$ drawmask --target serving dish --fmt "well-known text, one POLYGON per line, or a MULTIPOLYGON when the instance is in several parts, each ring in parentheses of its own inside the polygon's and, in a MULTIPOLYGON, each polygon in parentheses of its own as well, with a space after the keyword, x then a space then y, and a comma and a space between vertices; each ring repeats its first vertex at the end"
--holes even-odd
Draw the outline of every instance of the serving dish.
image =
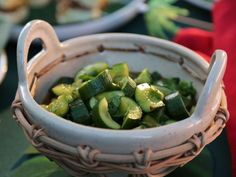
POLYGON ((20 35, 17 50, 17 61, 19 81, 19 87, 17 96, 13 106, 15 113, 15 117, 25 131, 27 136, 36 147, 43 153, 54 160, 74 176, 82 171, 96 173, 105 173, 119 170, 134 174, 142 174, 147 173, 163 176, 194 158, 201 151, 204 146, 214 140, 221 132, 228 118, 226 99, 222 87, 222 80, 226 66, 227 57, 225 51, 217 50, 212 57, 212 61, 210 67, 201 57, 190 50, 177 44, 156 38, 131 34, 101 34, 76 38, 60 43, 52 27, 43 21, 37 20, 27 24, 20 35), (73 123, 48 112, 40 107, 40 103, 54 81, 63 76, 73 76, 78 68, 96 61, 105 61, 110 64, 126 61, 129 65, 131 71, 136 72, 146 67, 151 71, 157 70, 166 77, 177 76, 182 79, 191 80, 197 91, 198 99, 196 109, 191 117, 179 122, 158 128, 153 128, 142 130, 110 130, 85 126, 73 123), (32 41, 38 38, 43 42, 44 49, 39 53, 27 64, 28 49, 32 41))
MULTIPOLYGON (((95 20, 88 21, 81 23, 75 23, 60 25, 55 25, 54 28, 58 36, 61 40, 63 40, 78 36, 96 33, 99 33, 111 30, 116 28, 126 23, 132 19, 138 14, 146 10, 146 7, 145 0, 129 0, 127 4, 123 7, 108 15, 106 15, 102 17, 95 20)), ((11 32, 11 37, 12 39, 17 40, 18 37, 23 27, 23 25, 15 25, 11 32)))

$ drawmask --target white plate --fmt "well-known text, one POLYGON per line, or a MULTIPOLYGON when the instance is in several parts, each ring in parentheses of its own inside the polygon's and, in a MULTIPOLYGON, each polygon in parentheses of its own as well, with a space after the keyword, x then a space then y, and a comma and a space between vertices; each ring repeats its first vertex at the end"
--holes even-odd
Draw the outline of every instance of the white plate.
POLYGON ((8 66, 7 63, 7 57, 4 51, 0 56, 0 84, 1 84, 6 74, 8 66))
MULTIPOLYGON (((78 36, 97 33, 105 32, 116 28, 126 23, 135 17, 137 14, 146 10, 146 7, 145 0, 132 0, 132 1, 122 8, 106 16, 102 17, 97 20, 90 21, 82 23, 78 23, 65 25, 60 25, 54 26, 54 28, 60 40, 63 40, 71 38, 78 36)), ((23 26, 16 25, 12 30, 11 38, 15 40, 17 39, 20 32, 22 30, 23 26)))
POLYGON ((214 2, 208 2, 204 0, 184 0, 194 5, 207 10, 212 10, 214 2))

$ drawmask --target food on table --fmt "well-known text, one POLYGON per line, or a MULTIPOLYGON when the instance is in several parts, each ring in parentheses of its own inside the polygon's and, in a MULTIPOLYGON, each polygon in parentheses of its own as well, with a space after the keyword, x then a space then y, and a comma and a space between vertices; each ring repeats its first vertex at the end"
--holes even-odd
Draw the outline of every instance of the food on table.
POLYGON ((89 65, 78 71, 74 78, 62 78, 50 89, 53 94, 50 98, 50 102, 42 105, 43 108, 55 114, 64 118, 80 124, 104 128, 115 129, 139 129, 157 127, 179 121, 189 117, 194 110, 196 102, 195 98, 196 94, 196 91, 191 82, 174 77, 175 78, 166 78, 156 71, 152 73, 146 68, 139 73, 133 73, 129 71, 128 63, 122 63, 114 64, 111 68, 106 62, 98 62, 89 65))
POLYGON ((6 18, 10 18, 8 19, 15 23, 18 23, 25 19, 25 18, 28 14, 27 0, 0 0, 0 16, 4 16, 6 18))

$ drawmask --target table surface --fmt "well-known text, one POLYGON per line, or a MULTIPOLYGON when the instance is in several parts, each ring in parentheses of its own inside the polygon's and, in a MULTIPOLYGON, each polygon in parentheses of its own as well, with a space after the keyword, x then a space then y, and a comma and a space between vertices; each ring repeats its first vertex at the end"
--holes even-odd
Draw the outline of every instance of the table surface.
MULTIPOLYGON (((22 152, 29 146, 25 139, 22 132, 13 120, 11 119, 12 115, 10 109, 11 102, 13 101, 17 87, 18 81, 17 77, 16 58, 16 41, 10 41, 6 47, 6 51, 8 56, 8 61, 9 69, 5 79, 0 87, 0 152, 0 177, 7 177, 9 174, 9 172, 15 162, 22 156, 22 152)), ((207 150, 209 151, 211 155, 212 163, 209 165, 212 169, 212 173, 211 177, 231 177, 231 170, 230 155, 226 135, 225 130, 214 142, 207 146, 207 150)), ((111 32, 121 32, 141 34, 147 34, 147 28, 146 30, 144 19, 142 15, 139 15, 133 20, 129 23, 111 32)), ((177 4, 177 5, 186 7, 190 10, 191 16, 208 21, 210 21, 210 14, 209 12, 195 7, 183 2, 177 4)), ((30 52, 30 56, 32 56, 38 52, 41 47, 34 45, 36 46, 31 46, 30 52)))

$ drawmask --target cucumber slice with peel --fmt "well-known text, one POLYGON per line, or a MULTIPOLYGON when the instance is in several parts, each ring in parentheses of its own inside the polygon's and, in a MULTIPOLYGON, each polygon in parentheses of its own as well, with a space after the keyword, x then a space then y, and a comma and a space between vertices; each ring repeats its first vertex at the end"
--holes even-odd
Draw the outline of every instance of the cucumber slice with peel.
POLYGON ((81 97, 84 101, 89 99, 94 96, 105 91, 110 90, 113 85, 111 76, 110 75, 108 71, 109 70, 105 70, 92 80, 86 82, 79 88, 79 92, 81 97))
POLYGON ((152 78, 151 74, 147 68, 143 70, 138 76, 135 80, 136 83, 139 84, 146 83, 150 84, 152 82, 152 78))
POLYGON ((138 103, 144 112, 149 112, 153 111, 158 108, 165 106, 165 105, 162 100, 163 100, 164 96, 164 94, 157 89, 157 88, 146 83, 145 83, 137 86, 135 92, 135 98, 138 103))
POLYGON ((84 80, 82 79, 88 80, 91 76, 91 78, 96 76, 103 71, 109 67, 109 65, 107 63, 103 62, 96 62, 98 63, 91 64, 85 67, 81 70, 78 72, 77 73, 75 77, 75 81, 79 79, 80 79, 84 80))
POLYGON ((128 64, 126 63, 117 63, 119 64, 114 64, 109 72, 110 72, 111 76, 114 81, 119 80, 120 78, 129 76, 129 71, 128 64))
POLYGON ((121 128, 119 124, 113 120, 109 113, 108 108, 108 103, 106 99, 107 98, 102 98, 104 99, 100 100, 98 104, 93 108, 92 113, 93 118, 94 122, 97 127, 106 128, 115 129, 119 129, 121 128))
POLYGON ((119 109, 120 114, 124 116, 123 118, 122 129, 130 129, 138 126, 140 121, 141 121, 142 114, 142 110, 141 109, 137 103, 131 99, 127 97, 121 97, 121 99, 119 109))
POLYGON ((181 97, 180 93, 177 91, 165 97, 165 102, 168 114, 170 115, 172 119, 177 120, 181 120, 190 116, 190 115, 188 111, 185 106, 184 102, 181 97))

